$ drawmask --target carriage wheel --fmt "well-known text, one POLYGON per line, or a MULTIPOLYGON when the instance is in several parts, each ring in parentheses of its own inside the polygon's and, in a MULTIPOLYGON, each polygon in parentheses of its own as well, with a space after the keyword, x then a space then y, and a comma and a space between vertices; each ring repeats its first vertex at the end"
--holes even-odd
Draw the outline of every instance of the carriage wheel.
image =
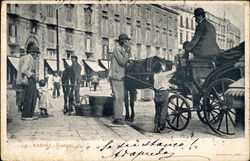
POLYGON ((207 122, 204 115, 204 105, 203 104, 199 105, 201 106, 200 109, 202 110, 197 110, 197 115, 199 119, 202 123, 207 124, 207 122))
POLYGON ((179 95, 173 95, 169 97, 169 99, 167 107, 167 121, 170 127, 175 130, 178 131, 184 130, 187 126, 189 122, 191 117, 191 113, 190 106, 186 99, 183 96, 179 95))
POLYGON ((234 81, 230 79, 226 78, 222 78, 215 81, 208 87, 207 91, 204 96, 205 100, 204 114, 205 118, 207 121, 207 123, 212 130, 218 134, 223 135, 231 135, 235 134, 235 120, 236 118, 235 113, 235 109, 230 109, 225 103, 225 91, 228 89, 229 85, 233 83, 234 81))

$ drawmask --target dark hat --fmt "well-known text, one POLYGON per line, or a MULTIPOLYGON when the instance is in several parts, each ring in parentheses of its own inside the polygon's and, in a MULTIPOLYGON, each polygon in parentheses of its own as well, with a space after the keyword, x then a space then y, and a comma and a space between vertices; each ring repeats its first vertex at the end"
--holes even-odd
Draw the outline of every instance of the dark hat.
POLYGON ((74 53, 73 55, 72 53, 71 58, 75 58, 78 59, 78 58, 74 53))
POLYGON ((40 52, 38 47, 34 45, 31 45, 27 47, 27 51, 28 53, 32 52, 37 53, 39 54, 40 52))
POLYGON ((204 13, 206 13, 203 8, 198 8, 194 10, 194 16, 192 17, 196 17, 202 15, 204 13))
POLYGON ((40 87, 44 87, 46 85, 46 81, 42 79, 42 80, 39 81, 39 85, 40 87))
POLYGON ((124 40, 131 40, 128 36, 127 34, 120 34, 117 40, 117 41, 124 40))

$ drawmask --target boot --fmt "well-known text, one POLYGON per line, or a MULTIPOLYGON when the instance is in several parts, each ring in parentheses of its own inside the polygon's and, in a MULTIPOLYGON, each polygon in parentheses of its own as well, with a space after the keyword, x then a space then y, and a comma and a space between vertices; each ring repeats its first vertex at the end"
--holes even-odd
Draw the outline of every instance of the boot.
POLYGON ((154 132, 155 133, 160 133, 160 128, 157 123, 156 125, 155 123, 154 132))

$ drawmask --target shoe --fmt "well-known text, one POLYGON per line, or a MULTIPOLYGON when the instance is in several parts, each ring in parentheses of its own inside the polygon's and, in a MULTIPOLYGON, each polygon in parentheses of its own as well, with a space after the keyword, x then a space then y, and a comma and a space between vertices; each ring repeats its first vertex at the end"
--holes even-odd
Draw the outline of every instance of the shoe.
POLYGON ((34 120, 32 117, 24 118, 22 116, 21 120, 26 121, 30 121, 34 120))
POLYGON ((124 125, 124 121, 121 119, 115 119, 115 121, 114 119, 112 123, 116 125, 124 125))
POLYGON ((31 118, 34 120, 38 120, 38 117, 34 116, 31 118))

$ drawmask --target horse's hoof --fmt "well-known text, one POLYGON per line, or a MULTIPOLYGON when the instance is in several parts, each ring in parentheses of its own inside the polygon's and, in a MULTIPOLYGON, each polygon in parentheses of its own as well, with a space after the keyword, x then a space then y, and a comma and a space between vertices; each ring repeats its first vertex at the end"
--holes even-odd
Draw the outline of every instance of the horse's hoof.
POLYGON ((133 122, 134 120, 134 118, 130 117, 128 120, 128 121, 133 122))

